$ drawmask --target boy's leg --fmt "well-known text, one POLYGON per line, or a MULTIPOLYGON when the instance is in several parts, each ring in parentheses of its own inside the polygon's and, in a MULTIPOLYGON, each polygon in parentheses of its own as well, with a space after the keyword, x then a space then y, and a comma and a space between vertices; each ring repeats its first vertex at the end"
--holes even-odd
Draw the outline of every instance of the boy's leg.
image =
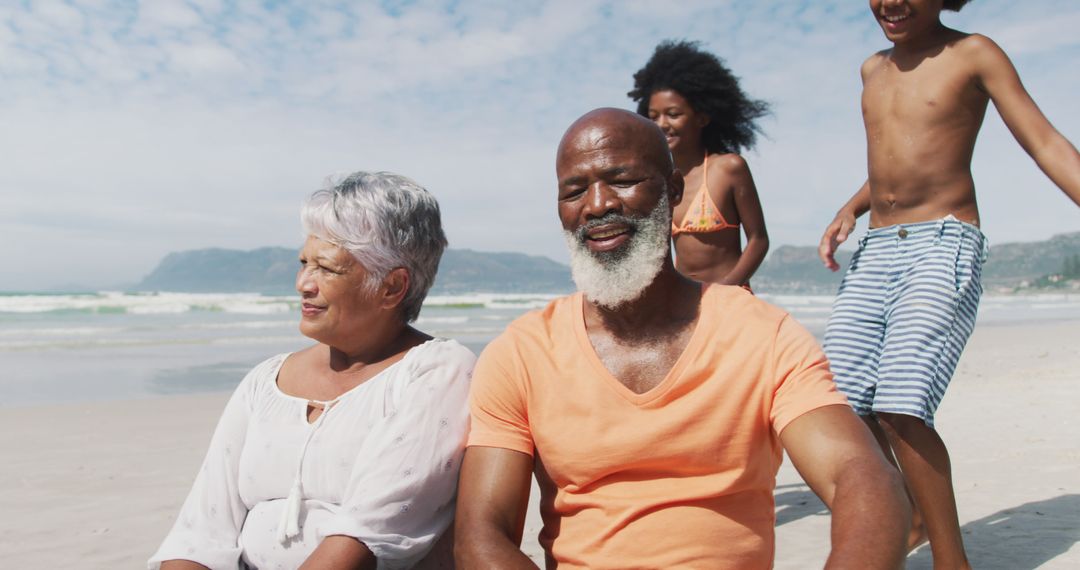
MULTIPOLYGON (((895 468, 899 468, 887 437, 871 410, 878 381, 878 370, 885 330, 885 320, 889 301, 889 272, 895 261, 896 245, 894 235, 883 229, 871 230, 862 238, 843 279, 825 331, 824 346, 837 387, 848 399, 849 403, 873 434, 886 458, 895 468)), ((912 507, 912 528, 909 533, 908 546, 910 551, 926 541, 926 533, 912 495, 908 492, 912 507)))
MULTIPOLYGON (((927 531, 917 504, 909 488, 905 488, 912 511, 912 526, 909 532, 908 541, 908 551, 913 550, 928 540, 927 531)), ((888 436, 876 416, 859 416, 867 425, 881 448, 886 458, 901 474, 902 470, 895 456, 893 448, 888 436)))
POLYGON ((980 293, 979 276, 984 253, 982 236, 977 229, 955 220, 907 225, 899 244, 906 262, 895 269, 894 301, 890 307, 879 370, 880 379, 873 407, 893 449, 911 493, 927 527, 936 568, 964 568, 968 566, 963 548, 951 478, 950 459, 944 444, 933 427, 933 417, 954 371, 961 352, 973 328, 980 293))
POLYGON ((879 247, 878 243, 869 241, 867 237, 862 238, 842 281, 825 330, 823 347, 838 389, 845 395, 855 412, 864 418, 871 416, 885 326, 884 308, 887 286, 884 279, 890 261, 888 248, 879 247))
POLYGON ((945 569, 970 568, 963 545, 951 476, 951 465, 947 449, 935 430, 919 418, 900 414, 880 413, 879 417, 895 453, 909 491, 925 522, 935 568, 945 569))

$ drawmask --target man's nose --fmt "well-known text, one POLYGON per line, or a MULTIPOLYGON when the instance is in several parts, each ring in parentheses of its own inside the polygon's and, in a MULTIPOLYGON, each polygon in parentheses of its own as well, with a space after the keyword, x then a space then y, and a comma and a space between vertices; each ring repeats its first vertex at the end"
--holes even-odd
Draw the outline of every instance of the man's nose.
POLYGON ((584 214, 586 218, 600 218, 610 212, 617 211, 619 203, 618 196, 609 185, 603 182, 596 182, 589 187, 585 210, 584 214))

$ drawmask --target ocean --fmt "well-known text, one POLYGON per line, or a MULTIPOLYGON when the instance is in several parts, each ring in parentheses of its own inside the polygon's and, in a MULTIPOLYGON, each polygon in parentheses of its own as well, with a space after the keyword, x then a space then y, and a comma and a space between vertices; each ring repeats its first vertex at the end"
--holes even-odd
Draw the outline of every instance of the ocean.
MULTIPOLYGON (((130 400, 163 395, 231 390, 254 364, 272 355, 300 349, 313 343, 298 332, 299 299, 295 296, 271 296, 255 294, 220 294, 98 292, 57 294, 0 293, 0 360, 4 365, 0 380, 0 407, 22 406, 100 400, 130 400)), ((430 296, 415 326, 434 336, 454 338, 478 352, 516 316, 545 305, 556 295, 502 294, 481 293, 450 296, 430 296)), ((1080 319, 1080 293, 984 297, 980 306, 979 326, 998 326, 1016 322, 1080 319)), ((834 298, 830 296, 780 295, 761 294, 762 298, 783 307, 820 338, 834 298)))

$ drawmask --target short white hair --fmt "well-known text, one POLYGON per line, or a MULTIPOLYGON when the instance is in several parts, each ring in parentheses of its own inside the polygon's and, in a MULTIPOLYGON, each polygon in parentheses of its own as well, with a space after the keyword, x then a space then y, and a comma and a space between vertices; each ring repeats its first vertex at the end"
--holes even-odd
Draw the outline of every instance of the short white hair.
POLYGON ((399 267, 407 270, 409 277, 408 289, 401 305, 405 322, 411 322, 417 318, 424 300, 435 279, 440 259, 447 242, 442 226, 438 203, 430 193, 411 179, 394 173, 359 171, 342 178, 330 179, 326 187, 312 194, 305 202, 301 212, 302 227, 305 233, 346 249, 372 275, 366 285, 374 290, 390 271, 399 267))

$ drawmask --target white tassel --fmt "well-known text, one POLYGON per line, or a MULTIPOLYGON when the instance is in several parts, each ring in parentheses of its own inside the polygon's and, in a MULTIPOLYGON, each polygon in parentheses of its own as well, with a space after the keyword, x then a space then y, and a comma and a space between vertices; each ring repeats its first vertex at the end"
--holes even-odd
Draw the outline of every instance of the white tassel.
POLYGON ((299 517, 301 501, 301 487, 299 477, 294 483, 286 500, 286 504, 278 527, 277 536, 279 543, 284 544, 290 539, 299 534, 299 517))

